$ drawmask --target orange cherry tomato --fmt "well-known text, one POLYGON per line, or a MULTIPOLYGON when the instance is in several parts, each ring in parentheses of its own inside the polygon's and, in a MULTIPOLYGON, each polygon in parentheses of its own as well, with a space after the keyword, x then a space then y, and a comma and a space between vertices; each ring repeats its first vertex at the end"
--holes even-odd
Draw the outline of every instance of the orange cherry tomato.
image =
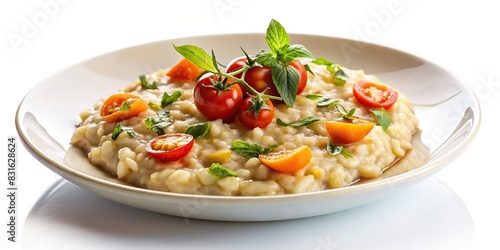
POLYGON ((189 82, 194 83, 202 72, 203 72, 203 70, 187 59, 185 58, 184 58, 179 62, 166 73, 166 76, 168 76, 171 78, 167 81, 169 82, 189 82))
POLYGON ((365 137, 371 130, 375 124, 371 122, 359 119, 340 119, 333 121, 326 121, 325 126, 331 140, 336 143, 344 144, 348 144, 353 143, 359 141, 365 137))
POLYGON ((140 113, 148 109, 149 107, 142 98, 139 97, 139 96, 127 93, 119 93, 111 96, 104 102, 101 108, 100 113, 102 118, 107 122, 118 122, 136 116, 140 113))
POLYGON ((166 134, 155 138, 151 140, 148 144, 146 148, 146 152, 151 156, 161 161, 166 162, 179 160, 188 154, 192 148, 194 144, 194 138, 191 134, 177 133, 172 134, 166 134))
POLYGON ((398 97, 398 93, 394 90, 384 85, 379 84, 370 82, 365 82, 361 81, 354 84, 353 89, 353 94, 357 101, 363 105, 372 108, 379 108, 390 109, 396 101, 398 97))
POLYGON ((302 169, 308 165, 312 157, 312 152, 309 147, 304 145, 297 148, 293 150, 287 150, 275 152, 271 152, 264 154, 259 155, 260 161, 265 165, 277 171, 288 173, 294 173, 302 169))

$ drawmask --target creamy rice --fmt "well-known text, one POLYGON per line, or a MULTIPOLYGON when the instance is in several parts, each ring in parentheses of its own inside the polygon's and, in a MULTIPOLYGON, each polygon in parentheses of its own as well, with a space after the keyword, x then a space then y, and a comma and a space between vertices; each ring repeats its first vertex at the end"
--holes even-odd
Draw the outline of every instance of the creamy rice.
MULTIPOLYGON (((275 117, 287 122, 295 121, 310 117, 320 117, 321 121, 316 122, 308 126, 296 128, 279 126, 274 121, 264 129, 258 128, 250 130, 236 123, 226 124, 219 120, 211 121, 208 134, 197 140, 189 154, 180 160, 168 163, 159 162, 146 154, 146 144, 158 134, 145 127, 144 119, 157 116, 157 111, 151 108, 130 119, 121 121, 121 126, 130 127, 135 131, 135 137, 131 138, 127 133, 121 133, 115 141, 110 138, 116 123, 103 122, 99 111, 106 97, 96 103, 93 107, 80 113, 81 121, 71 139, 71 143, 82 149, 88 156, 91 163, 100 167, 128 183, 148 189, 180 193, 216 195, 239 195, 246 196, 300 193, 348 186, 360 179, 377 178, 389 166, 398 159, 404 157, 412 147, 411 141, 413 133, 418 129, 418 120, 406 96, 399 92, 398 100, 388 112, 394 121, 385 132, 379 125, 375 126, 367 136, 360 141, 345 147, 352 154, 351 158, 341 154, 333 156, 328 154, 326 147, 330 140, 322 121, 333 120, 340 117, 338 112, 331 108, 317 108, 317 101, 305 98, 306 94, 317 94, 338 99, 346 109, 356 108, 356 116, 362 119, 375 122, 374 118, 368 109, 355 101, 352 92, 352 87, 355 82, 362 80, 381 83, 376 77, 364 74, 363 70, 351 70, 343 68, 350 78, 344 86, 338 86, 332 83, 332 74, 322 66, 311 64, 311 68, 316 74, 308 74, 308 84, 304 92, 297 97, 294 107, 290 108, 284 104, 276 104, 275 117), (262 164, 258 158, 247 159, 229 150, 234 140, 240 140, 265 146, 277 144, 275 151, 296 148, 303 145, 309 146, 313 154, 311 162, 303 169, 293 174, 279 173, 262 164), (224 167, 238 173, 237 177, 217 177, 210 174, 207 169, 214 162, 218 162, 224 167)), ((161 70, 157 73, 147 76, 150 81, 156 80, 160 83, 159 88, 143 90, 138 81, 120 91, 138 95, 148 103, 159 103, 164 92, 171 94, 178 90, 183 92, 179 100, 167 107, 174 122, 171 126, 165 127, 165 133, 182 133, 190 125, 206 121, 193 104, 193 83, 167 83, 166 71, 161 70)))

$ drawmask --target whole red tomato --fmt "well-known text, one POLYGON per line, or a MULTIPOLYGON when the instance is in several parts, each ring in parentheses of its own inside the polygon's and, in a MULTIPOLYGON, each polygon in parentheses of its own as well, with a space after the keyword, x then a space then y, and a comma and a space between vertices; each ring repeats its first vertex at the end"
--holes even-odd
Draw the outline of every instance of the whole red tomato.
POLYGON ((238 113, 238 117, 241 124, 247 128, 252 129, 257 127, 264 128, 271 123, 274 117, 275 110, 272 102, 268 99, 265 103, 268 107, 260 109, 257 118, 255 114, 255 110, 249 110, 252 105, 254 101, 256 101, 255 97, 251 96, 244 99, 242 104, 238 113))
MULTIPOLYGON (((212 74, 211 74, 202 78, 196 83, 193 94, 195 104, 200 113, 205 116, 206 119, 213 120, 221 119, 225 122, 232 122, 236 116, 241 104, 243 100, 243 96, 241 88, 238 84, 234 84, 223 90, 216 89, 215 86, 220 78, 212 74)), ((228 80, 226 84, 230 84, 231 80, 228 80)))
MULTIPOLYGON (((248 65, 246 56, 242 56, 234 59, 230 62, 226 68, 226 73, 230 73, 234 71, 238 70, 248 65)), ((236 74, 235 77, 240 78, 242 74, 240 73, 241 74, 236 74)))
MULTIPOLYGON (((257 65, 254 65, 246 72, 244 80, 253 88, 257 91, 261 93, 267 88, 266 94, 275 96, 279 96, 279 94, 274 83, 272 79, 272 71, 270 67, 257 65)), ((297 94, 302 93, 305 88, 307 84, 307 73, 306 69, 302 63, 298 61, 294 61, 288 64, 296 69, 299 75, 299 81, 298 85, 297 94)), ((226 73, 232 72, 241 68, 247 64, 247 58, 244 56, 235 59, 229 63, 226 69, 226 73)), ((237 74, 236 77, 241 77, 241 74, 237 74)), ((245 93, 250 93, 247 89, 245 93)))

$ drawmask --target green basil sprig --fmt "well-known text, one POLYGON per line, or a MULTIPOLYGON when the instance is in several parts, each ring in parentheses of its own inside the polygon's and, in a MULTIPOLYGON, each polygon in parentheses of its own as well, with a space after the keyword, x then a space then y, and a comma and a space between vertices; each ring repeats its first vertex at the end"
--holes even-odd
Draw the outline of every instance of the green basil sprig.
POLYGON ((266 33, 266 40, 269 50, 261 50, 256 56, 255 61, 260 64, 271 68, 272 76, 273 81, 282 99, 288 106, 293 107, 296 97, 299 81, 299 75, 296 69, 289 65, 289 63, 299 58, 314 58, 313 54, 302 45, 300 44, 290 44, 290 38, 284 27, 277 21, 273 19, 269 24, 266 33))

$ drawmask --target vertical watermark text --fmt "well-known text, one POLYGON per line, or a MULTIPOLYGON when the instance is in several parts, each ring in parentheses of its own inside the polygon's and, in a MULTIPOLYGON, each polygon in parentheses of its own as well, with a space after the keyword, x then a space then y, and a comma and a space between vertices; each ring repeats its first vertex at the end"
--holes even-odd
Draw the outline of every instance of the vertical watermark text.
POLYGON ((6 189, 7 203, 7 225, 6 223, 7 231, 7 239, 12 242, 16 242, 17 232, 17 200, 18 196, 17 183, 17 143, 15 137, 7 137, 7 185, 6 189))

